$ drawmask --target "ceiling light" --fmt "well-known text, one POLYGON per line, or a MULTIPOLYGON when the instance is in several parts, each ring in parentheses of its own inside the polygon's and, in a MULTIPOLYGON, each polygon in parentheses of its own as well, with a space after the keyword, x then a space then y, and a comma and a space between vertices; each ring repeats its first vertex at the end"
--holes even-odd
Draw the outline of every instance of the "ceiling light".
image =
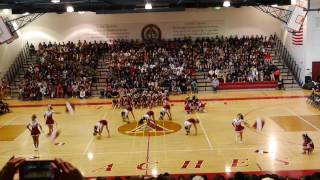
POLYGON ((270 6, 274 7, 278 7, 278 5, 276 4, 274 4, 270 6))
POLYGON ((86 12, 82 11, 78 11, 79 14, 84 14, 86 12))
POLYGON ((60 3, 60 0, 51 0, 52 3, 60 3))
POLYGON ((222 8, 219 6, 213 8, 216 10, 220 10, 222 8))
POLYGON ((67 12, 72 13, 70 12, 74 12, 74 8, 71 6, 67 6, 66 8, 67 12))
POLYGON ((291 5, 296 5, 297 4, 297 0, 291 0, 291 5))
POLYGON ((4 14, 9 14, 10 13, 10 9, 4 9, 2 10, 4 14))
POLYGON ((28 12, 23 13, 25 14, 21 14, 24 16, 31 14, 28 12))
POLYGON ((224 7, 230 7, 231 5, 230 1, 224 1, 223 4, 224 7))
POLYGON ((145 6, 146 11, 147 10, 151 10, 152 8, 152 4, 150 3, 146 3, 145 6))

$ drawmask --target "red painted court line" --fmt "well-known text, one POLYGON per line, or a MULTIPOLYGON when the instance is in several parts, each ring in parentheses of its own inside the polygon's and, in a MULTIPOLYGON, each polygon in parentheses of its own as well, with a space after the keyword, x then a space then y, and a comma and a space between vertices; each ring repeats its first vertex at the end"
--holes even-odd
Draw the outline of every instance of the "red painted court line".
MULTIPOLYGON (((276 99, 291 99, 306 98, 309 96, 265 96, 263 97, 251 97, 233 98, 205 98, 200 100, 205 101, 234 101, 253 100, 257 100, 276 99)), ((23 105, 10 105, 10 108, 18 108, 37 107, 44 107, 48 105, 49 104, 27 104, 23 105)), ((110 105, 113 103, 109 102, 94 102, 90 103, 73 103, 74 105, 81 106, 100 105, 110 105)), ((54 106, 65 106, 65 104, 63 103, 50 103, 54 106)), ((171 102, 176 103, 184 102, 184 100, 171 100, 171 102)))

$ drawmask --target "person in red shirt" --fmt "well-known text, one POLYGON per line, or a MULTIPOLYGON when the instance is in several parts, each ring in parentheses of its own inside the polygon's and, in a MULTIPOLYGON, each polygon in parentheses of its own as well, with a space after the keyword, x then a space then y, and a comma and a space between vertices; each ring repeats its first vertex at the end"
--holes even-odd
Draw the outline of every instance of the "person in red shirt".
POLYGON ((191 118, 187 119, 184 123, 184 126, 186 131, 186 135, 189 135, 192 127, 193 125, 195 129, 195 135, 197 135, 197 125, 199 122, 199 120, 197 118, 193 119, 195 118, 191 118))
POLYGON ((93 135, 96 136, 98 134, 100 137, 103 131, 103 129, 105 126, 108 134, 108 137, 110 137, 110 134, 108 126, 108 121, 104 119, 102 120, 101 120, 94 126, 94 130, 93 135))

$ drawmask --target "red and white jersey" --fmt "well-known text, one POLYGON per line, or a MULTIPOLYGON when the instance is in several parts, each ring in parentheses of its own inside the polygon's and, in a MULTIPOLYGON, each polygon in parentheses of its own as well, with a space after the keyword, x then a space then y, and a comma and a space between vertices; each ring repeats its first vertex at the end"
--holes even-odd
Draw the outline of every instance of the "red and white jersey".
POLYGON ((204 103, 201 101, 198 102, 198 107, 201 108, 205 108, 206 103, 204 103))
POLYGON ((184 107, 185 111, 187 111, 187 112, 191 110, 191 106, 190 103, 186 103, 184 107))
POLYGON ((108 121, 103 119, 104 120, 100 120, 99 123, 106 126, 107 124, 108 126, 108 121))
POLYGON ((126 110, 130 112, 134 111, 132 110, 134 109, 130 106, 129 106, 124 110, 126 110))
POLYGON ((232 123, 235 128, 235 131, 242 131, 244 129, 243 122, 244 124, 244 120, 236 118, 237 119, 234 119, 232 123))
POLYGON ((169 104, 165 104, 163 107, 164 109, 169 110, 171 109, 169 108, 171 108, 169 104))
POLYGON ((187 119, 184 123, 184 126, 187 127, 192 126, 190 125, 195 125, 196 124, 196 120, 193 118, 189 118, 191 119, 187 119))
POLYGON ((154 116, 154 112, 153 111, 149 111, 148 110, 147 115, 152 116, 154 116))
POLYGON ((189 122, 193 124, 196 124, 198 122, 193 118, 191 118, 187 120, 189 122))
POLYGON ((35 121, 31 121, 28 125, 28 126, 31 130, 31 135, 39 135, 40 133, 39 125, 40 127, 40 125, 38 121, 36 119, 35 121))
POLYGON ((95 125, 97 126, 97 130, 100 132, 102 132, 103 128, 103 126, 107 126, 108 122, 107 120, 101 120, 95 125))
POLYGON ((46 119, 52 119, 53 113, 53 111, 51 110, 47 110, 49 111, 46 111, 44 116, 45 116, 46 119))
POLYGON ((144 118, 148 120, 152 119, 151 118, 151 116, 147 114, 143 115, 144 118))

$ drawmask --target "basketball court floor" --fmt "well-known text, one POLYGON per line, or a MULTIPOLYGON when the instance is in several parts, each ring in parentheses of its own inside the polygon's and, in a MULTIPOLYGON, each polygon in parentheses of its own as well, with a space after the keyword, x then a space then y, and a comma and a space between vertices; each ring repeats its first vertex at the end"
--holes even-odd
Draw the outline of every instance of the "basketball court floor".
MULTIPOLYGON (((320 112, 306 103, 306 97, 311 92, 302 90, 282 91, 227 91, 215 93, 198 94, 199 98, 205 100, 207 104, 207 112, 188 115, 184 113, 183 101, 187 95, 171 96, 173 121, 159 121, 156 132, 147 133, 134 122, 127 124, 122 121, 120 114, 121 110, 113 110, 109 100, 95 98, 83 100, 73 99, 67 100, 76 104, 75 115, 65 113, 65 99, 61 99, 33 102, 23 102, 14 100, 8 101, 13 112, 0 116, 0 168, 13 155, 31 158, 36 155, 33 148, 32 139, 26 128, 32 114, 36 114, 43 127, 44 131, 40 137, 40 148, 39 153, 40 159, 51 159, 58 157, 69 161, 78 168, 86 177, 99 176, 119 176, 152 174, 168 172, 172 174, 197 173, 226 173, 240 171, 246 172, 253 171, 313 170, 320 168, 320 146, 320 112), (247 122, 252 125, 257 117, 262 117, 267 121, 261 133, 251 128, 246 128, 243 143, 237 143, 231 122, 237 113, 243 113, 247 122), (48 131, 43 116, 49 103, 52 104, 55 112, 54 117, 62 134, 53 142, 44 134, 48 131), (92 135, 94 125, 102 118, 108 119, 111 136, 110 139, 105 130, 102 137, 98 139, 92 135), (308 133, 315 143, 315 152, 310 155, 302 155, 302 133, 308 133), (193 135, 193 128, 190 136, 186 136, 183 126, 183 122, 189 117, 199 118, 198 135, 193 135)), ((135 109, 134 111, 137 121, 148 109, 135 109)), ((160 107, 154 110, 158 119, 160 107)), ((151 127, 149 131, 155 131, 151 127)))

